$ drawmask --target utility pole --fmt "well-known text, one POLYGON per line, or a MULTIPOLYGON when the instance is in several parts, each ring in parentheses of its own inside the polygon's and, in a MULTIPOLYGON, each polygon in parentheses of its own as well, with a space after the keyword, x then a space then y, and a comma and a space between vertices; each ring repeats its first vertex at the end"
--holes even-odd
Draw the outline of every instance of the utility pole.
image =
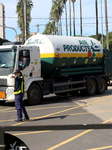
POLYGON ((109 42, 108 29, 108 25, 107 12, 107 0, 105 0, 105 16, 106 28, 106 37, 107 49, 109 49, 109 42))
POLYGON ((27 39, 27 0, 24 0, 24 24, 25 36, 25 42, 27 39))
POLYGON ((82 35, 82 7, 81 0, 80 1, 80 27, 81 37, 82 35))
POLYGON ((37 33, 39 33, 39 25, 35 25, 37 26, 37 33))
POLYGON ((98 9, 97 4, 97 0, 95 1, 96 11, 96 38, 98 41, 98 9))

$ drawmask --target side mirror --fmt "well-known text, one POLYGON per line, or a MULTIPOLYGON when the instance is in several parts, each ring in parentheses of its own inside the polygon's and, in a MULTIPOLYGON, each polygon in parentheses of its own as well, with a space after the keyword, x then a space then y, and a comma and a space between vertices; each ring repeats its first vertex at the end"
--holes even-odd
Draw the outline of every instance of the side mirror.
POLYGON ((24 50, 23 53, 23 57, 29 57, 29 50, 24 50))
POLYGON ((25 67, 29 65, 30 61, 30 59, 28 58, 23 58, 23 63, 25 67))

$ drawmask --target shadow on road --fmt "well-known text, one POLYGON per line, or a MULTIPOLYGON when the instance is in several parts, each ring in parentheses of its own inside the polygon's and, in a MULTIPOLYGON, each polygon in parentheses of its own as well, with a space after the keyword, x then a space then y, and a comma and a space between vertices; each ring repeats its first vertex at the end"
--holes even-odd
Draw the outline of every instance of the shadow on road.
POLYGON ((60 116, 53 116, 42 118, 38 119, 34 119, 30 121, 38 121, 41 120, 39 121, 44 120, 53 119, 57 119, 58 118, 63 119, 69 116, 70 115, 61 115, 63 116, 59 115, 60 116))

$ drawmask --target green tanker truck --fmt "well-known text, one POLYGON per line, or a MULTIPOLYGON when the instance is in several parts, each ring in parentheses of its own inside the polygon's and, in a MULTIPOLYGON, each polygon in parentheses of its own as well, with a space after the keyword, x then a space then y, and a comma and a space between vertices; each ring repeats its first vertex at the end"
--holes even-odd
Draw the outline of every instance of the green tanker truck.
POLYGON ((112 77, 112 70, 111 66, 112 62, 112 55, 110 51, 104 50, 100 42, 95 39, 86 37, 80 37, 58 36, 37 34, 29 38, 24 45, 6 45, 0 46, 0 61, 1 59, 0 66, 0 100, 10 100, 14 99, 13 90, 14 92, 14 80, 10 78, 11 73, 16 69, 20 69, 25 79, 25 83, 24 98, 28 100, 30 104, 38 104, 44 95, 52 93, 59 95, 73 94, 79 91, 83 93, 86 93, 91 96, 97 94, 95 93, 103 94, 107 88, 109 82, 112 77), (22 56, 24 67, 18 66, 22 56))

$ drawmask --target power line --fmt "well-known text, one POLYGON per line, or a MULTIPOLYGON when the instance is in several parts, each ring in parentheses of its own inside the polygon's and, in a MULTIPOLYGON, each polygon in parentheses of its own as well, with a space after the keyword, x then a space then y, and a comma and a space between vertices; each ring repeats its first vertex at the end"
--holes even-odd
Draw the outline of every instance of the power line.
MULTIPOLYGON (((89 25, 93 24, 97 24, 95 23, 83 23, 83 25, 86 24, 84 25, 88 25, 91 24, 89 25)), ((46 24, 37 24, 40 26, 46 26, 46 24)), ((32 27, 36 27, 38 25, 32 25, 34 26, 29 26, 32 27)), ((109 22, 107 23, 112 24, 112 22, 109 22)), ((64 26, 67 24, 62 24, 64 26)), ((77 26, 81 24, 76 24, 77 26)), ((99 24, 101 24, 100 21, 99 24)), ((105 23, 106 22, 102 23, 105 24, 105 23)), ((73 25, 73 24, 72 23, 72 25, 73 25)))
MULTIPOLYGON (((82 19, 96 19, 96 17, 83 17, 82 19)), ((4 18, 13 19, 18 19, 18 17, 6 17, 4 18)), ((33 19, 39 19, 37 20, 41 19, 39 20, 44 19, 51 19, 49 18, 30 18, 33 19)), ((112 18, 112 16, 110 16, 107 18, 112 18)), ((106 18, 104 17, 97 17, 100 18, 106 18)), ((75 18, 75 19, 79 19, 81 18, 75 18)), ((60 19, 64 19, 66 18, 62 18, 60 19)), ((66 19, 70 19, 70 18, 68 18, 66 19)), ((0 17, 1 18, 2 18, 4 17, 0 17)), ((74 18, 71 18, 71 20, 72 19, 74 18)))
MULTIPOLYGON (((95 27, 94 26, 95 23, 83 23, 83 27, 95 27), (93 26, 91 25, 93 24, 93 26)), ((40 26, 46 26, 46 24, 37 24, 40 26)), ((35 27, 37 27, 37 25, 34 25, 30 26, 30 28, 35 27)), ((80 25, 81 24, 77 24, 75 25, 79 27, 80 25)), ((65 26, 67 24, 62 24, 62 26, 65 26)), ((111 24, 112 24, 112 22, 108 22, 111 24)), ((14 29, 20 29, 18 28, 14 27, 16 28, 14 29)), ((72 24, 71 24, 72 26, 74 25, 72 24)), ((108 25, 111 26, 112 26, 112 25, 108 25)), ((99 24, 101 24, 100 22, 99 24)), ((104 22, 104 24, 105 24, 105 23, 104 22)))

